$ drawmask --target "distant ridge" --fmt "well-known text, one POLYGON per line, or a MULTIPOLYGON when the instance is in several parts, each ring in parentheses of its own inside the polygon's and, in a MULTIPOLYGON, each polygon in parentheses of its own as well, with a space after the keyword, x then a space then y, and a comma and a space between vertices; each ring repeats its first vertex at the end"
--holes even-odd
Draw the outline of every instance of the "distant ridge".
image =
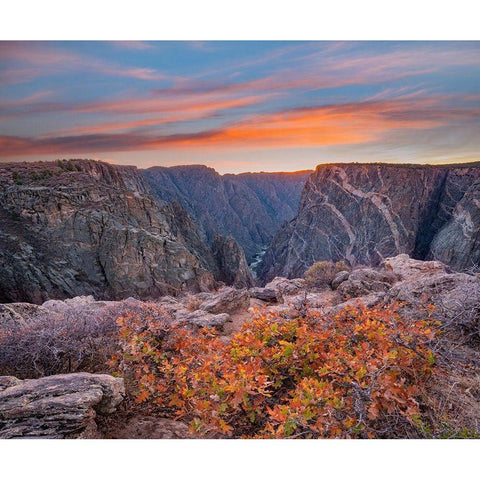
POLYGON ((210 167, 202 165, 182 165, 170 167, 152 167, 141 171, 159 201, 170 202, 177 201, 198 224, 206 241, 211 243, 217 234, 233 236, 243 248, 249 263, 264 248, 268 246, 276 232, 283 222, 291 219, 295 216, 303 187, 312 170, 307 170, 296 172, 220 174, 210 167))

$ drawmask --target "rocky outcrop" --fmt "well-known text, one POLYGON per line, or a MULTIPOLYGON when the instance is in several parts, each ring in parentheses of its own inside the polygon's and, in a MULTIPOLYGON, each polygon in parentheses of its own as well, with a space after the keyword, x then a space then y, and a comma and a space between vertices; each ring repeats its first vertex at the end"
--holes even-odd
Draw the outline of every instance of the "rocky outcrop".
MULTIPOLYGON (((338 293, 344 298, 359 297, 375 292, 387 292, 391 287, 397 278, 392 272, 386 271, 380 271, 370 268, 361 268, 352 271, 345 280, 339 283, 337 289, 338 293)), ((340 280, 336 276, 337 281, 340 280)))
POLYGON ((249 173, 237 175, 230 174, 220 175, 214 169, 200 165, 156 167, 141 171, 158 199, 165 202, 178 202, 198 224, 204 237, 211 244, 217 235, 234 237, 244 251, 249 264, 255 256, 262 248, 267 246, 282 223, 293 218, 296 213, 302 189, 310 171, 290 173, 249 173))
POLYGON ((301 276, 313 262, 323 260, 337 261, 345 260, 351 264, 379 265, 384 258, 402 253, 421 259, 439 259, 459 270, 467 270, 480 264, 480 163, 447 166, 370 164, 335 164, 318 166, 306 183, 300 203, 297 217, 282 227, 264 256, 259 268, 259 276, 266 281, 280 275, 288 277, 301 276))
POLYGON ((0 377, 0 438, 63 438, 92 437, 96 430, 95 418, 97 414, 103 415, 113 413, 123 399, 124 391, 123 379, 101 374, 76 373, 72 374, 58 375, 31 380, 19 380, 13 377, 0 377))
POLYGON ((464 273, 450 272, 449 267, 438 261, 420 261, 412 259, 405 255, 400 255, 393 258, 389 258, 384 261, 385 268, 397 275, 399 279, 388 292, 387 299, 396 300, 416 308, 420 304, 430 303, 434 305, 443 318, 452 319, 469 311, 478 323, 480 316, 480 274, 472 275, 464 273))
MULTIPOLYGON (((81 314, 82 318, 91 316, 91 318, 114 317, 125 311, 138 311, 145 315, 153 315, 164 321, 171 322, 172 324, 179 323, 192 327, 206 327, 215 328, 221 331, 226 323, 232 321, 228 312, 235 308, 235 305, 224 304, 225 309, 219 308, 213 313, 200 308, 202 301, 216 302, 217 297, 221 298, 225 297, 222 289, 217 292, 206 292, 196 295, 181 296, 176 298, 169 296, 162 297, 153 302, 145 302, 133 298, 129 298, 122 301, 96 301, 92 296, 76 297, 64 300, 49 300, 42 305, 43 310, 51 313, 69 314, 73 316, 81 314)), ((227 287, 227 292, 233 292, 229 298, 237 296, 241 298, 245 296, 243 291, 227 287)))
POLYGON ((216 279, 225 283, 228 285, 232 285, 238 288, 248 288, 255 284, 248 266, 243 249, 238 244, 233 237, 228 237, 216 236, 212 245, 212 252, 218 269, 218 273, 216 279))
POLYGON ((394 257, 386 258, 382 263, 385 270, 391 272, 398 277, 401 281, 405 280, 409 281, 423 279, 429 276, 446 273, 449 269, 446 265, 439 261, 424 261, 412 259, 406 254, 401 254, 394 257))
POLYGON ((333 290, 337 289, 340 284, 345 281, 349 278, 350 272, 348 271, 339 271, 335 276, 331 283, 331 286, 333 290))
MULTIPOLYGON (((267 311, 291 318, 297 316, 308 307, 312 311, 323 315, 337 312, 348 306, 354 306, 360 303, 368 307, 381 303, 400 302, 400 309, 411 318, 425 318, 431 315, 447 324, 457 333, 462 331, 480 338, 480 274, 453 273, 448 266, 438 261, 424 261, 413 259, 404 253, 397 256, 385 259, 382 265, 376 268, 358 268, 338 279, 335 291, 328 288, 316 291, 291 288, 290 293, 283 293, 283 303, 265 307, 267 311), (429 305, 434 307, 433 311, 428 312, 429 305)), ((288 286, 288 282, 298 282, 277 276, 271 284, 288 286)))
POLYGON ((250 298, 255 298, 261 300, 265 302, 274 303, 283 303, 283 298, 279 291, 269 288, 256 287, 249 289, 250 298))
POLYGON ((42 162, 31 164, 3 164, 0 169, 0 302, 26 301, 38 304, 50 298, 62 298, 94 294, 96 298, 117 299, 129 297, 152 298, 167 294, 177 294, 183 290, 204 291, 212 288, 223 273, 219 269, 219 264, 228 266, 228 275, 234 275, 234 282, 249 284, 251 277, 244 265, 233 240, 228 244, 231 248, 214 256, 209 246, 202 240, 194 223, 177 203, 158 205, 144 179, 135 167, 121 167, 93 161, 74 160, 67 163, 42 162))
POLYGON ((289 279, 282 277, 275 277, 273 280, 265 285, 265 288, 270 289, 276 291, 278 295, 288 295, 297 293, 302 290, 305 290, 305 283, 303 279, 299 278, 293 279, 289 279))
POLYGON ((429 314, 446 323, 454 322, 456 330, 472 330, 480 335, 479 327, 480 309, 480 275, 452 272, 448 266, 438 261, 424 261, 413 259, 404 253, 397 256, 385 259, 381 267, 375 270, 366 268, 355 270, 350 274, 349 278, 339 285, 337 292, 341 294, 342 299, 348 298, 350 300, 335 304, 334 310, 338 310, 348 305, 355 305, 359 300, 368 307, 380 302, 388 303, 393 301, 400 302, 401 308, 414 318, 427 315, 425 310, 427 305, 432 305, 435 309, 429 314))
POLYGON ((229 287, 221 289, 214 295, 210 296, 199 305, 199 310, 201 310, 216 314, 219 313, 233 313, 241 309, 245 309, 249 307, 250 297, 248 292, 246 289, 240 290, 229 287))
MULTIPOLYGON (((288 318, 295 318, 306 313, 307 309, 317 317, 336 313, 346 307, 354 307, 360 303, 368 307, 399 300, 399 313, 408 319, 433 317, 442 321, 447 332, 463 330, 462 342, 473 339, 477 349, 480 336, 480 275, 451 272, 448 266, 438 261, 420 261, 403 254, 385 260, 378 268, 357 268, 339 283, 337 291, 330 289, 308 291, 299 279, 290 280, 277 277, 271 284, 284 292, 282 303, 271 302, 276 291, 272 289, 250 289, 250 296, 247 291, 227 287, 215 292, 204 292, 176 297, 163 297, 155 303, 129 299, 119 302, 97 301, 88 296, 59 301, 48 300, 41 308, 54 312, 77 311, 94 311, 115 306, 125 306, 131 311, 137 306, 152 307, 161 320, 169 317, 164 312, 171 308, 173 321, 182 321, 198 326, 212 326, 221 330, 232 314, 240 323, 219 338, 227 342, 233 333, 260 308, 262 313, 288 318), (257 299, 251 303, 246 301, 255 294, 266 296, 263 302, 257 299), (346 296, 340 295, 342 285, 352 289, 346 296)), ((195 436, 183 422, 132 412, 121 412, 111 417, 105 417, 113 412, 122 400, 123 390, 122 380, 108 375, 95 375, 80 373, 45 377, 35 380, 21 380, 12 376, 0 376, 0 438, 191 438, 195 436)), ((28 321, 28 315, 35 315, 36 309, 23 308, 24 321, 28 321)), ((459 341, 452 350, 452 357, 463 351, 459 341)), ((439 350, 443 362, 447 357, 439 350)), ((465 385, 466 390, 471 387, 470 383, 465 385)), ((14 311, 18 306, 11 304, 14 311)), ((149 316, 148 310, 141 311, 149 316)))
POLYGON ((47 312, 47 309, 37 305, 28 303, 14 303, 10 304, 0 304, 0 330, 4 328, 12 328, 23 327, 27 325, 29 321, 29 319, 37 315, 47 312))

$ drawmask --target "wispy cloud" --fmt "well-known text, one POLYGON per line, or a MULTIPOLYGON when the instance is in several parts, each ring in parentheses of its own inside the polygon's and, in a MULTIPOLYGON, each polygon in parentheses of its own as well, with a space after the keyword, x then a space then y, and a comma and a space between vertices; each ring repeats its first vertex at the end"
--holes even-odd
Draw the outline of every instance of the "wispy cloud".
MULTIPOLYGON (((281 66, 273 73, 244 81, 225 80, 204 80, 202 75, 177 81, 173 86, 153 90, 157 95, 184 95, 214 92, 251 92, 298 89, 309 90, 331 89, 345 86, 362 85, 379 85, 396 81, 409 77, 415 77, 438 72, 445 68, 479 66, 480 45, 472 47, 459 53, 455 46, 448 45, 442 50, 433 44, 425 46, 415 46, 408 44, 406 50, 396 50, 380 53, 353 52, 346 48, 350 43, 337 42, 324 47, 320 44, 308 44, 308 51, 304 45, 285 47, 252 61, 232 61, 228 68, 233 70, 277 60, 283 56, 287 56, 280 65, 292 63, 293 67, 281 66), (296 51, 300 54, 290 58, 286 55, 296 51)), ((391 88, 384 90, 384 96, 395 90, 391 88)))
POLYGON ((0 42, 0 81, 11 86, 2 89, 0 156, 4 158, 40 154, 76 154, 101 152, 183 150, 186 156, 191 151, 250 151, 292 149, 345 148, 345 152, 397 149, 400 144, 412 151, 421 144, 424 152, 455 148, 464 151, 479 145, 480 96, 474 82, 480 75, 480 43, 398 42, 394 43, 316 42, 258 45, 251 48, 231 49, 228 43, 175 43, 172 55, 162 56, 172 45, 133 41, 112 43, 112 48, 99 48, 103 56, 80 53, 92 50, 55 43, 0 42), (94 73, 101 76, 80 93, 75 79, 80 75, 90 78, 94 73), (62 83, 62 95, 56 88, 60 74, 62 83), (16 89, 12 84, 35 80, 16 89), (138 66, 139 57, 148 63, 138 66), (76 84, 69 89, 70 78, 76 84))
POLYGON ((30 101, 22 100, 15 102, 8 102, 0 106, 0 114, 4 119, 8 118, 38 114, 59 112, 82 113, 119 114, 125 115, 152 114, 168 114, 172 112, 205 112, 232 109, 261 103, 274 94, 268 94, 234 97, 216 94, 202 94, 195 96, 189 96, 182 98, 159 98, 151 95, 128 98, 123 98, 92 102, 83 102, 75 103, 52 101, 30 101))
POLYGON ((0 73, 0 85, 18 82, 23 83, 31 81, 40 76, 48 76, 73 72, 93 72, 99 74, 132 78, 151 81, 162 80, 176 81, 182 78, 162 73, 155 69, 146 67, 137 67, 118 64, 98 58, 73 52, 64 48, 47 43, 25 42, 1 42, 0 47, 0 57, 3 67, 0 73))
POLYGON ((452 106, 442 97, 427 97, 420 99, 408 96, 394 99, 290 109, 262 115, 253 115, 242 120, 220 128, 190 133, 163 135, 141 134, 130 131, 114 135, 111 131, 142 126, 143 121, 105 126, 110 132, 101 134, 102 128, 79 131, 74 135, 53 136, 44 138, 24 138, 9 136, 3 136, 0 143, 2 156, 23 155, 30 153, 70 153, 92 151, 135 150, 141 149, 152 150, 172 146, 191 148, 233 146, 237 148, 290 147, 341 145, 381 142, 383 137, 392 132, 430 130, 452 124, 480 119, 480 106, 452 106))
MULTIPOLYGON (((265 99, 260 96, 253 96, 229 100, 209 101, 188 103, 182 106, 162 105, 153 105, 149 103, 148 108, 148 113, 157 113, 156 109, 165 114, 162 117, 150 118, 127 122, 123 121, 119 121, 111 123, 103 123, 92 125, 85 127, 78 127, 54 132, 56 136, 92 134, 97 133, 130 130, 150 126, 156 126, 180 122, 197 119, 205 119, 216 115, 220 112, 233 109, 255 105, 265 99)), ((142 101, 141 105, 130 106, 112 105, 109 107, 116 111, 125 107, 125 112, 134 113, 147 113, 142 109, 144 105, 142 101)))

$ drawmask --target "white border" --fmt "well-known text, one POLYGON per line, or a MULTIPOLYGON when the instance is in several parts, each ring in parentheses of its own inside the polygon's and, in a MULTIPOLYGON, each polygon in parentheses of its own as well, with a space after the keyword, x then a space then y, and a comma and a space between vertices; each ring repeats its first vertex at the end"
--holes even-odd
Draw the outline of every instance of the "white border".
MULTIPOLYGON (((475 2, 467 0, 445 1, 406 0, 395 2, 387 0, 274 1, 250 0, 235 2, 224 0, 117 1, 87 0, 72 2, 53 0, 33 1, 9 0, 2 3, 2 40, 295 40, 478 40, 480 31, 475 2)), ((386 478, 390 479, 431 478, 472 478, 477 468, 479 441, 174 441, 20 441, 0 441, 0 458, 2 478, 69 479, 147 479, 164 477, 197 479, 236 478, 261 479, 336 478, 386 478)))
POLYGON ((243 0, 238 2, 226 0, 83 0, 79 2, 68 2, 64 0, 6 0, 1 4, 2 28, 0 36, 3 40, 128 40, 371 40, 475 40, 479 38, 478 3, 471 0, 458 0, 454 2, 442 0, 404 0, 400 1, 384 0, 243 0))

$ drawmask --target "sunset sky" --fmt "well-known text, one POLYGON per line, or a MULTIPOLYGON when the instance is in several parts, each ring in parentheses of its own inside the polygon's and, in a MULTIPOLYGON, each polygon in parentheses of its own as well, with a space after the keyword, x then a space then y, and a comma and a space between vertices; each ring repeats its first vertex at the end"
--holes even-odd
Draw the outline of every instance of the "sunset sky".
POLYGON ((148 167, 153 165, 206 164, 222 172, 298 170, 329 162, 369 161, 439 163, 480 160, 480 42, 0 42, 0 161, 51 160, 58 158, 96 158, 116 163, 148 167))

